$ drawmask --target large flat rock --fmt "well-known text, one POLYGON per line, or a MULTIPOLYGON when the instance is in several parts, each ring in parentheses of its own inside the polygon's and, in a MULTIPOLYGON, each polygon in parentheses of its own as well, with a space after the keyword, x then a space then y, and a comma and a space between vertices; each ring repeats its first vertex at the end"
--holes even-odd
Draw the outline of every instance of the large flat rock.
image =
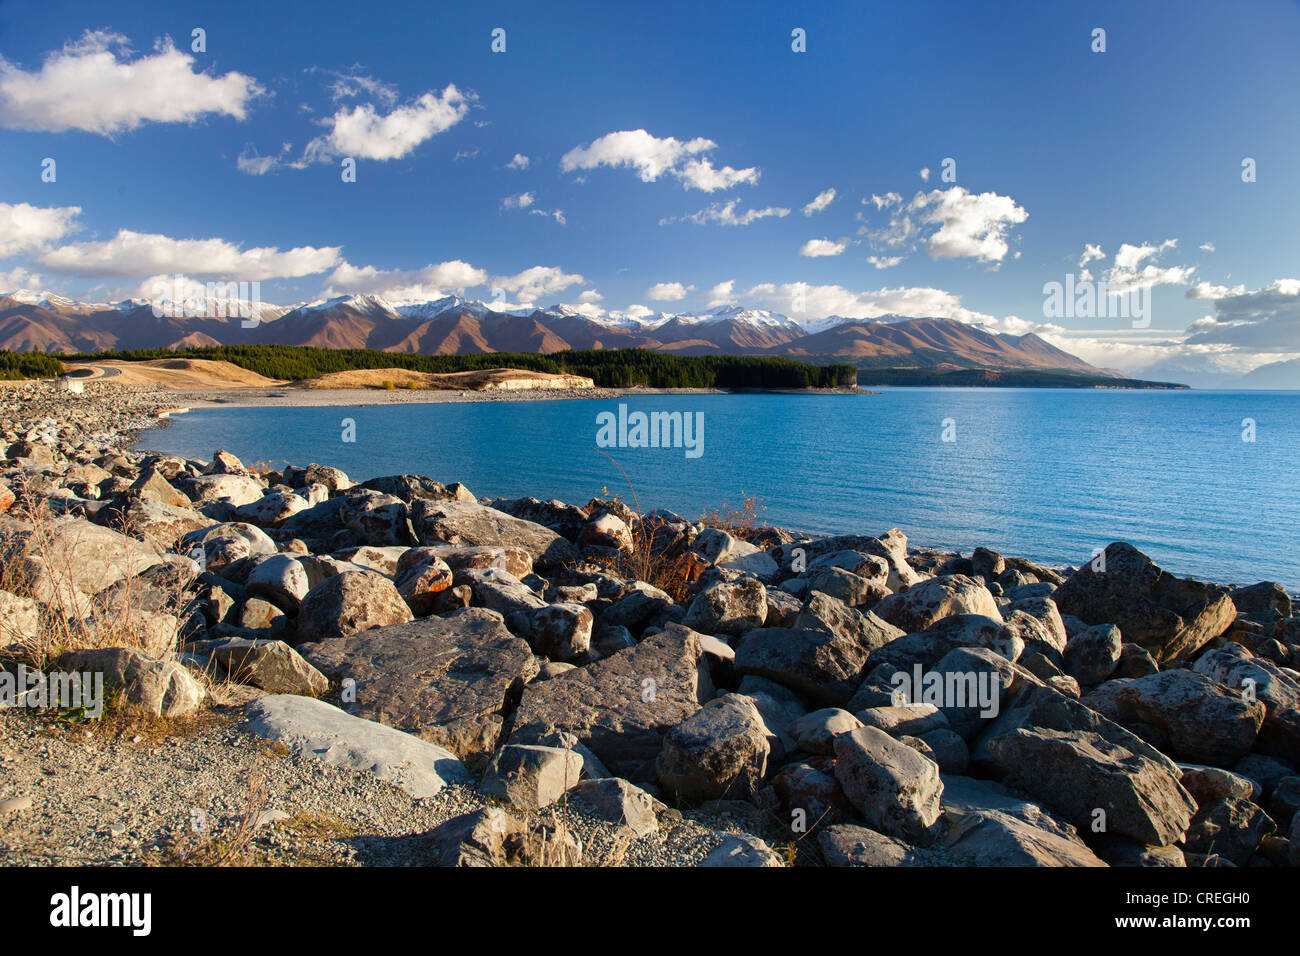
POLYGON ((411 504, 411 519, 421 545, 518 546, 528 551, 539 569, 579 560, 581 555, 571 543, 548 528, 472 502, 418 498, 411 504))
POLYGON ((436 617, 359 632, 350 635, 299 645, 297 650, 311 664, 335 682, 353 681, 355 701, 349 701, 344 687, 344 706, 357 715, 409 732, 463 755, 494 749, 509 703, 538 670, 528 643, 507 631, 499 614, 485 609, 471 608, 436 617))
POLYGON ((293 751, 333 765, 369 772, 396 785, 412 797, 419 798, 434 796, 448 783, 469 783, 471 778, 459 760, 444 748, 375 722, 350 715, 323 701, 295 695, 270 695, 255 700, 245 709, 249 719, 247 729, 254 734, 279 743, 293 751))
POLYGON ((702 655, 698 634, 679 626, 651 635, 633 648, 526 688, 513 722, 516 735, 559 729, 573 733, 603 761, 614 775, 637 781, 655 781, 655 764, 667 732, 698 711, 704 701, 713 695, 707 672, 701 675, 702 655))

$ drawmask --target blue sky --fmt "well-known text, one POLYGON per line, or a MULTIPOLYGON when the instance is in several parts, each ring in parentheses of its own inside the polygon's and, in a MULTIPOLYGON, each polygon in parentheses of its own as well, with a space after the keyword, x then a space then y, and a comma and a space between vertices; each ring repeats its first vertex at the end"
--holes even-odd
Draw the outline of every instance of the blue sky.
POLYGON ((1300 267, 1296 255, 1300 9, 1295 2, 957 3, 655 5, 635 10, 604 4, 134 3, 128 6, 7 0, 0 12, 0 286, 42 288, 100 300, 145 293, 157 275, 262 280, 262 299, 286 304, 354 290, 410 297, 453 291, 520 304, 570 303, 593 314, 701 310, 722 300, 794 314, 800 290, 805 316, 947 315, 1013 332, 1033 330, 1096 363, 1133 370, 1234 371, 1300 356, 1300 267), (1149 327, 1089 314, 1045 315, 1043 284, 1070 275, 1152 294, 1149 327), (356 182, 342 182, 340 163, 355 158, 356 182), (792 51, 792 29, 806 31, 806 52, 792 51), (492 52, 492 30, 505 29, 505 53, 492 52), (206 50, 191 51, 193 28, 205 29, 206 50), (56 181, 41 181, 44 159, 55 159, 56 181), (1242 182, 1242 161, 1255 160, 1255 182, 1242 182), (1093 29, 1105 29, 1105 52, 1093 52, 1093 29), (822 209, 804 208, 831 189, 835 197, 822 209), (955 160, 955 181, 941 179, 944 159, 955 160))

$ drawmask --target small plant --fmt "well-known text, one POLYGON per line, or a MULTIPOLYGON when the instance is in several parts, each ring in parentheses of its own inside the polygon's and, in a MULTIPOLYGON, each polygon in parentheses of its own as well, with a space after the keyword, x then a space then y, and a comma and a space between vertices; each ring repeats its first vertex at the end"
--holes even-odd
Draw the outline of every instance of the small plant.
POLYGON ((385 390, 394 390, 396 386, 393 380, 386 379, 381 382, 381 388, 385 390))

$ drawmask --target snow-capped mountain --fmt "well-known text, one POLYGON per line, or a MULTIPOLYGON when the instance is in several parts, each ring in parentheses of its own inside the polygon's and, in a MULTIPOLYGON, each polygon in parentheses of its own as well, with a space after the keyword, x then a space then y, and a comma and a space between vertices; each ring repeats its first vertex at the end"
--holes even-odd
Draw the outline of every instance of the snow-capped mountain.
POLYGON ((25 291, 0 295, 0 349, 64 353, 147 348, 179 348, 224 345, 280 344, 430 354, 510 352, 547 353, 570 349, 640 348, 691 355, 730 354, 783 356, 818 362, 847 362, 863 367, 1034 368, 1105 374, 1034 335, 1004 335, 949 319, 886 317, 869 321, 836 318, 806 319, 730 304, 699 312, 593 316, 565 305, 522 309, 450 295, 431 300, 409 300, 362 294, 340 296, 287 307, 263 303, 189 302, 158 310, 159 303, 139 298, 111 304, 80 302, 54 293, 25 291), (248 322, 240 308, 250 308, 257 321, 248 322))

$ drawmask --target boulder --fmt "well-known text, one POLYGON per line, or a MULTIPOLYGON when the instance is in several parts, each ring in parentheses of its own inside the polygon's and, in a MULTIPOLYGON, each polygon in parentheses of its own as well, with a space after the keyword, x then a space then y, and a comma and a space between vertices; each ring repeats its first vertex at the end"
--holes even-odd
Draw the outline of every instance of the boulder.
POLYGON ((880 601, 873 610, 880 618, 908 633, 923 632, 943 618, 964 614, 976 614, 996 620, 1001 619, 998 606, 986 587, 969 577, 962 575, 948 575, 919 582, 901 593, 892 594, 880 601))
POLYGON ((1124 542, 1111 543, 1100 556, 1085 564, 1060 586, 1053 597, 1062 613, 1074 615, 1090 625, 1113 624, 1121 630, 1125 641, 1142 645, 1158 662, 1189 658, 1205 644, 1227 631, 1235 618, 1235 609, 1227 591, 1189 578, 1179 579, 1165 572, 1140 551, 1124 542))
POLYGON ((656 765, 659 781, 667 791, 692 804, 713 799, 751 799, 766 775, 770 750, 767 727, 753 701, 741 695, 728 694, 709 702, 666 734, 656 765))
POLYGON ((206 689, 182 666, 172 661, 155 659, 134 648, 112 647, 108 648, 70 651, 60 658, 59 666, 62 671, 102 675, 104 689, 120 691, 126 703, 159 717, 171 718, 190 715, 198 711, 207 697, 206 689))
POLYGON ((1104 819, 1105 831, 1153 845, 1170 845, 1182 839, 1196 810, 1195 802, 1166 766, 1122 747, 1099 734, 1083 731, 1063 732, 1045 728, 1026 729, 1021 726, 988 741, 988 752, 1007 772, 1006 783, 1030 794, 1060 812, 1065 819, 1078 828, 1090 830, 1099 819, 1104 819))
POLYGON ((1205 855, 1216 854, 1237 866, 1246 866, 1265 839, 1277 830, 1276 824, 1260 807, 1245 798, 1224 796, 1202 807, 1193 818, 1184 842, 1184 850, 1189 853, 1205 855))
POLYGON ((530 631, 533 649, 539 654, 556 661, 568 661, 587 653, 591 645, 593 618, 591 611, 581 604, 562 603, 545 606, 533 612, 530 618, 530 631))
POLYGON ((1075 678, 1085 687, 1098 684, 1110 677, 1120 661, 1122 646, 1121 631, 1113 625, 1104 624, 1089 627, 1070 638, 1066 643, 1063 658, 1063 666, 1066 673, 1075 678))
POLYGON ((407 567, 396 576, 396 585, 399 593, 417 617, 433 613, 439 602, 438 595, 453 586, 453 572, 447 563, 440 557, 431 554, 419 562, 407 567))
POLYGON ((1265 715, 1265 707, 1261 703, 1244 700, 1240 693, 1231 691, 1218 682, 1192 670, 1176 669, 1135 679, 1111 680, 1085 699, 1085 704, 1154 743, 1160 750, 1183 760, 1229 767, 1252 749, 1265 715))
MULTIPOLYGON (((347 706, 359 715, 419 735, 463 756, 495 749, 509 704, 537 673, 537 663, 527 644, 507 631, 499 615, 484 609, 457 610, 441 618, 430 618, 368 630, 299 646, 299 653, 335 683, 349 683, 356 701, 347 706)), ((539 685, 547 687, 573 680, 568 676, 539 685)))
POLYGON ((1239 645, 1227 644, 1222 648, 1205 653, 1194 663, 1194 670, 1233 690, 1252 695, 1266 709, 1255 749, 1261 753, 1277 757, 1295 767, 1300 765, 1300 682, 1290 673, 1268 660, 1249 656, 1239 645))
POLYGON ((519 519, 497 510, 469 502, 418 498, 411 504, 411 517, 419 542, 424 545, 510 546, 521 547, 529 553, 535 565, 543 570, 580 560, 580 555, 571 543, 553 531, 532 522, 519 519))
POLYGON ((555 730, 570 731, 616 774, 634 782, 655 780, 655 761, 662 750, 665 735, 700 708, 713 694, 707 673, 701 674, 701 648, 692 631, 682 628, 657 632, 632 648, 546 682, 526 686, 515 714, 513 740, 520 735, 555 730))
POLYGON ((839 735, 863 726, 862 722, 852 714, 840 708, 826 708, 804 715, 789 724, 788 730, 800 749, 809 754, 828 755, 833 754, 833 740, 839 735))
POLYGON ((708 853, 698 866, 703 867, 781 867, 785 865, 781 858, 762 839, 746 833, 730 833, 724 835, 720 845, 708 853))
POLYGON ((719 582, 701 591, 691 602, 682 621, 685 626, 709 634, 723 634, 738 635, 754 628, 762 627, 766 618, 766 587, 755 578, 745 577, 733 583, 719 582))
POLYGON ((739 674, 764 677, 812 699, 834 706, 842 706, 853 695, 872 646, 855 638, 839 636, 823 630, 764 628, 745 633, 737 647, 735 667, 739 674))
POLYGON ((939 817, 943 786, 937 764, 876 728, 866 726, 835 737, 835 774, 847 798, 871 828, 888 835, 914 842, 920 841, 939 817))
POLYGON ((892 867, 925 865, 928 861, 914 848, 904 842, 866 827, 842 823, 838 823, 817 829, 817 844, 826 865, 833 867, 892 867))
POLYGON ((654 798, 649 793, 621 778, 606 777, 579 781, 570 791, 571 798, 576 798, 593 808, 600 817, 626 827, 636 838, 658 832, 654 798))
POLYGON ((344 637, 367 630, 412 621, 414 615, 392 582, 378 574, 362 571, 348 571, 329 578, 314 587, 302 598, 298 616, 297 629, 299 641, 308 642, 344 637))
POLYGON ((257 687, 274 694, 293 694, 316 697, 325 693, 329 686, 328 679, 284 642, 276 640, 249 640, 233 638, 222 642, 211 649, 210 656, 222 666, 232 681, 257 687))
POLYGON ((481 792, 504 800, 514 807, 532 811, 540 810, 556 802, 578 783, 582 768, 582 757, 574 752, 554 747, 507 744, 495 753, 479 788, 481 792))

